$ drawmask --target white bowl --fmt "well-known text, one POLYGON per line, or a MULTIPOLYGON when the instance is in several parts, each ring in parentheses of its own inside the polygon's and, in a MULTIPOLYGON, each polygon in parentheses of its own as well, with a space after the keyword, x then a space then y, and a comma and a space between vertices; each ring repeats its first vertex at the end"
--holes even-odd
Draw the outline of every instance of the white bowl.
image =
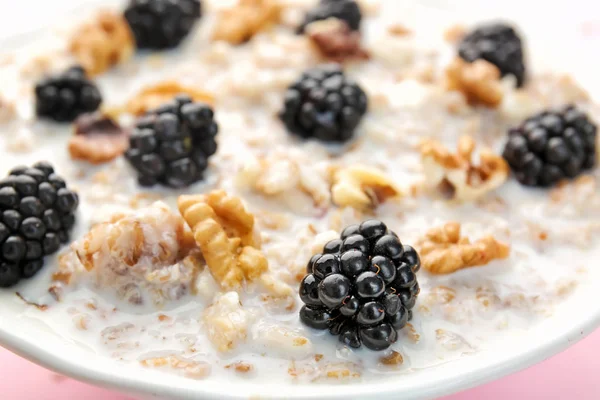
MULTIPOLYGON (((600 309, 592 301, 600 291, 600 271, 594 271, 593 260, 589 260, 589 280, 576 289, 574 294, 557 309, 554 315, 519 337, 505 341, 496 350, 490 345, 490 349, 466 356, 459 360, 406 374, 386 376, 375 383, 361 383, 341 385, 298 385, 276 382, 265 385, 254 384, 250 381, 229 385, 209 380, 199 382, 129 365, 121 365, 82 346, 58 336, 41 322, 23 315, 27 306, 10 290, 0 291, 0 345, 36 363, 60 373, 87 382, 142 397, 155 397, 173 399, 238 399, 242 398, 339 399, 355 398, 402 399, 431 398, 472 387, 530 366, 563 350, 594 330, 600 323, 600 309)), ((595 79, 595 63, 590 58, 600 43, 599 39, 583 38, 578 30, 587 13, 598 15, 600 4, 591 5, 584 0, 557 3, 544 5, 547 9, 542 12, 538 3, 509 0, 502 2, 502 8, 493 4, 482 5, 476 1, 446 2, 435 0, 421 2, 434 9, 434 16, 425 11, 409 15, 412 21, 427 21, 434 24, 435 15, 456 14, 460 19, 473 21, 493 17, 509 17, 518 24, 525 35, 536 67, 550 66, 572 72, 594 94, 600 93, 600 80, 595 79)), ((81 0, 64 0, 53 2, 40 2, 32 0, 12 5, 24 18, 34 6, 39 16, 58 15, 82 4, 81 0)), ((21 33, 30 30, 31 26, 20 24, 19 18, 12 18, 13 25, 1 24, 4 28, 0 35, 6 36, 19 28, 21 33)), ((398 7, 397 21, 408 18, 398 7)))

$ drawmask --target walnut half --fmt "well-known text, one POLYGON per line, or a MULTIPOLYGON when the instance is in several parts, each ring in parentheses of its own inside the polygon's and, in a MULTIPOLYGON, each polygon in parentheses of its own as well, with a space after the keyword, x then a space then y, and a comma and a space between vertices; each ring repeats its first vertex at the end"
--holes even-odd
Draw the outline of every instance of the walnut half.
POLYGON ((260 250, 260 242, 254 228, 254 216, 247 211, 240 198, 227 195, 224 191, 214 191, 206 195, 179 196, 178 205, 181 214, 186 222, 192 229, 195 241, 200 248, 213 277, 224 288, 239 288, 244 281, 253 281, 268 269, 267 259, 260 250))
POLYGON ((480 164, 476 166, 473 161, 473 154, 475 147, 475 141, 470 136, 464 136, 459 139, 457 153, 451 153, 443 144, 430 138, 421 143, 421 156, 427 184, 446 192, 450 198, 462 201, 473 201, 502 185, 507 179, 510 170, 504 159, 486 148, 479 151, 480 164))
POLYGON ((176 96, 180 94, 185 94, 190 96, 194 102, 204 102, 210 104, 214 104, 214 97, 211 93, 192 87, 182 85, 175 81, 164 81, 144 88, 128 101, 125 107, 126 111, 134 115, 139 116, 143 115, 148 111, 152 110, 171 100, 176 96))
POLYGON ((506 259, 510 253, 510 247, 491 236, 486 236, 472 243, 468 238, 461 236, 461 225, 457 222, 449 222, 442 226, 431 229, 416 245, 420 255, 423 267, 432 274, 449 274, 465 268, 485 265, 496 259, 506 259))
POLYGON ((389 177, 377 168, 357 165, 343 168, 334 173, 333 184, 331 189, 333 202, 339 206, 349 206, 358 209, 366 209, 373 208, 391 198, 401 195, 400 191, 394 184, 389 177))
POLYGON ((446 69, 446 85, 448 90, 456 90, 462 92, 469 104, 474 105, 479 104, 490 107, 496 107, 502 102, 503 96, 502 86, 500 80, 501 77, 499 69, 494 65, 482 59, 469 63, 458 57, 450 63, 446 69))
POLYGON ((241 44, 249 40, 256 34, 279 22, 282 10, 282 6, 278 0, 239 0, 238 5, 219 11, 215 28, 212 37, 215 41, 222 40, 234 45, 241 44))
POLYGON ((70 51, 78 60, 89 75, 96 75, 106 71, 113 66, 125 62, 133 55, 135 45, 133 36, 128 24, 124 18, 120 15, 109 11, 101 11, 93 21, 82 26, 74 32, 70 42, 70 51))

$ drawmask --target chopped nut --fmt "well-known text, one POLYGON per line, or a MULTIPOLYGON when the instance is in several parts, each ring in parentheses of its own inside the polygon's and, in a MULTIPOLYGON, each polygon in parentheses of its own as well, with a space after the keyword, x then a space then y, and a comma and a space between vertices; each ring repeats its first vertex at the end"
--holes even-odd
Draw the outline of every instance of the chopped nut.
POLYGON ((187 196, 180 196, 178 200, 178 207, 186 222, 192 229, 196 243, 200 248, 214 279, 224 288, 239 288, 244 280, 251 281, 257 278, 268 269, 267 259, 260 251, 260 243, 257 233, 254 228, 254 216, 247 211, 240 198, 227 195, 224 191, 213 191, 207 195, 187 196))
POLYGON ((250 372, 254 369, 253 365, 246 362, 240 361, 234 363, 226 365, 225 368, 228 369, 233 369, 237 372, 242 373, 246 373, 250 372))
POLYGON ((202 317, 206 327, 209 340, 216 346, 219 351, 224 352, 229 351, 236 347, 238 343, 246 339, 250 316, 242 307, 240 303, 239 296, 236 292, 228 292, 219 296, 214 303, 205 310, 202 317))
POLYGON ((269 354, 279 356, 290 356, 296 359, 301 359, 313 353, 314 349, 313 344, 310 339, 304 336, 297 331, 280 324, 275 324, 260 322, 253 330, 252 341, 262 346, 267 350, 269 354))
POLYGON ((333 203, 339 206, 349 206, 359 209, 365 209, 374 208, 388 199, 394 197, 402 195, 400 191, 389 178, 378 169, 365 166, 357 165, 343 168, 335 172, 331 190, 333 203))
POLYGON ((188 94, 194 101, 212 104, 214 101, 214 94, 191 87, 182 85, 174 81, 165 81, 145 88, 135 95, 125 106, 125 110, 133 115, 140 116, 151 110, 155 109, 164 103, 171 100, 176 96, 180 94, 188 94))
POLYGON ((503 90, 500 81, 500 71, 496 66, 482 59, 469 63, 458 57, 446 68, 446 85, 448 90, 456 90, 463 93, 469 104, 473 105, 480 104, 490 107, 496 107, 502 102, 503 96, 503 90))
POLYGON ((389 366, 396 365, 402 365, 404 360, 402 354, 396 351, 392 350, 390 353, 380 358, 380 362, 385 365, 389 366))
POLYGON ((408 28, 401 24, 393 24, 388 27, 388 31, 391 35, 398 36, 407 36, 412 34, 412 31, 408 28))
POLYGON ((217 17, 216 25, 212 37, 214 41, 222 40, 235 45, 243 43, 249 40, 258 32, 263 31, 276 24, 280 21, 282 6, 278 0, 239 0, 237 5, 220 11, 217 17))
POLYGON ((436 274, 449 274, 465 268, 485 265, 496 259, 504 259, 508 257, 510 252, 510 247, 491 236, 482 238, 473 243, 466 237, 461 237, 461 225, 456 222, 450 222, 441 227, 436 227, 430 230, 417 244, 423 267, 431 273, 436 274))
POLYGON ((33 306, 39 310, 41 311, 45 311, 50 307, 48 306, 49 305, 36 303, 26 299, 20 292, 15 292, 16 296, 28 305, 33 306))
POLYGON ((122 155, 126 150, 128 146, 128 133, 110 118, 99 114, 92 114, 79 117, 75 123, 75 135, 69 140, 68 149, 72 159, 88 161, 93 164, 99 164, 108 162, 122 155))
POLYGON ((466 32, 466 28, 462 25, 453 25, 444 31, 444 40, 449 43, 453 44, 457 43, 465 36, 466 32))
POLYGON ((325 171, 315 168, 305 156, 294 153, 282 152, 274 152, 265 157, 253 159, 244 164, 237 177, 238 183, 268 197, 279 196, 289 194, 290 201, 295 203, 304 194, 309 195, 315 206, 324 207, 330 203, 329 185, 325 171))
POLYGON ((70 251, 59 259, 59 270, 52 276, 56 280, 72 283, 74 277, 89 274, 99 287, 114 289, 118 296, 133 304, 142 304, 147 294, 157 306, 168 300, 175 300, 180 298, 189 290, 198 271, 198 266, 182 262, 195 245, 191 233, 180 216, 174 213, 164 203, 156 203, 151 206, 138 210, 134 213, 114 215, 110 221, 95 225, 82 239, 73 243, 70 251))
POLYGON ((106 71, 113 66, 125 62, 133 55, 135 45, 132 33, 126 20, 119 14, 109 11, 102 11, 96 16, 95 20, 82 26, 73 34, 70 44, 70 51, 84 68, 89 75, 93 76, 106 71))
POLYGON ((369 59, 370 57, 367 51, 361 47, 361 36, 359 32, 351 30, 346 22, 336 18, 330 18, 325 20, 321 20, 313 22, 306 26, 306 33, 322 56, 333 61, 341 62, 350 59, 369 59))
POLYGON ((15 118, 17 114, 15 105, 13 102, 9 102, 2 98, 0 98, 0 123, 5 123, 10 121, 14 118, 15 118))
POLYGON ((438 141, 430 139, 423 141, 421 145, 421 156, 427 182, 430 186, 447 192, 450 198, 462 201, 471 201, 479 198, 502 185, 507 179, 510 170, 504 159, 486 148, 482 149, 479 154, 480 164, 475 166, 472 159, 475 146, 474 140, 468 136, 462 136, 459 141, 457 151, 454 155, 438 141))
POLYGON ((195 379, 201 379, 207 377, 210 373, 211 369, 208 363, 201 361, 196 361, 178 356, 174 355, 171 355, 166 357, 158 357, 145 359, 140 361, 140 364, 145 367, 157 368, 164 367, 169 367, 173 369, 183 371, 184 375, 187 377, 195 379))

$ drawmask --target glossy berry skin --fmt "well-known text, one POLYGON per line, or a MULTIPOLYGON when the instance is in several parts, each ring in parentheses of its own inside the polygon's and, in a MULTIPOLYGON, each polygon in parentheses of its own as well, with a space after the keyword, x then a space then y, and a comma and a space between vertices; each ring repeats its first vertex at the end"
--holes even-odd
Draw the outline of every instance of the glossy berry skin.
POLYGON ((300 313, 300 319, 303 323, 312 328, 321 330, 329 328, 330 322, 330 315, 328 311, 324 309, 320 308, 311 308, 305 305, 301 308, 300 313))
POLYGON ((573 106, 568 106, 558 111, 545 111, 528 118, 518 127, 510 130, 508 139, 503 151, 503 156, 508 163, 516 179, 522 184, 528 186, 550 187, 556 185, 560 180, 573 178, 590 169, 596 164, 597 146, 596 142, 597 128, 595 124, 589 120, 588 116, 573 106))
POLYGON ((159 50, 177 47, 190 32, 202 13, 201 0, 131 0, 124 12, 124 16, 132 31, 139 49, 150 49, 159 50))
POLYGON ((473 62, 478 59, 483 59, 495 65, 499 70, 502 76, 510 75, 514 76, 519 87, 523 85, 526 75, 526 69, 524 63, 524 55, 522 42, 518 34, 511 26, 500 23, 495 23, 480 26, 470 32, 462 39, 458 50, 459 56, 468 62, 473 62))
POLYGON ((0 287, 13 286, 22 279, 33 277, 44 265, 44 257, 55 253, 60 247, 62 238, 65 243, 68 239, 69 233, 75 224, 75 215, 79 202, 78 195, 67 188, 64 180, 54 173, 53 167, 48 162, 40 162, 31 167, 21 166, 13 168, 8 176, 0 181, 0 287))
POLYGON ((213 111, 210 106, 200 103, 193 103, 189 96, 182 95, 176 97, 173 101, 164 105, 138 120, 130 138, 130 146, 126 153, 126 158, 138 173, 138 181, 143 186, 151 186, 158 184, 174 188, 183 188, 203 179, 203 174, 208 166, 208 159, 217 151, 217 144, 215 138, 218 132, 218 126, 214 119, 213 111))
POLYGON ((320 301, 327 307, 331 309, 335 309, 341 306, 346 298, 346 297, 350 295, 352 288, 352 283, 348 278, 341 274, 331 274, 326 277, 319 283, 318 290, 318 296, 320 301))
POLYGON ((332 240, 324 246, 323 252, 312 256, 307 267, 308 272, 300 286, 300 297, 305 305, 300 312, 300 318, 307 326, 323 330, 328 329, 332 335, 337 335, 342 345, 354 348, 364 346, 373 350, 384 350, 397 340, 397 329, 402 329, 412 317, 412 311, 420 291, 416 275, 420 267, 419 255, 413 247, 401 243, 397 235, 388 229, 383 222, 376 220, 367 220, 362 223, 346 227, 342 232, 339 239, 332 240))
POLYGON ((294 83, 287 90, 284 96, 284 104, 279 116, 287 129, 291 133, 305 139, 312 138, 326 142, 345 142, 351 139, 356 129, 367 110, 368 106, 367 96, 361 87, 347 78, 339 66, 333 64, 316 67, 307 71, 294 83))
POLYGON ((317 21, 331 18, 336 18, 346 22, 349 28, 356 31, 359 30, 362 17, 362 14, 360 8, 355 0, 321 0, 319 4, 308 12, 303 23, 298 29, 298 33, 303 33, 307 24, 317 21))
POLYGON ((79 66, 74 66, 60 74, 44 78, 37 83, 35 87, 35 102, 36 113, 38 117, 47 118, 60 122, 69 122, 73 121, 82 114, 96 111, 102 102, 102 97, 96 85, 86 77, 84 70, 79 66))

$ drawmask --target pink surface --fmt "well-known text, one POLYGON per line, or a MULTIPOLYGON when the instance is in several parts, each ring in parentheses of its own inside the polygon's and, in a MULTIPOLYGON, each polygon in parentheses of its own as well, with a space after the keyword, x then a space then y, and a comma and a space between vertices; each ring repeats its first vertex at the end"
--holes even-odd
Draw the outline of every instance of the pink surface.
MULTIPOLYGON (((573 399, 582 400, 600 399, 600 385, 598 381, 597 372, 600 366, 600 359, 598 355, 600 348, 600 329, 588 337, 564 352, 538 365, 521 372, 486 385, 447 397, 443 400, 501 400, 509 399, 513 400, 538 398, 543 399, 573 399)), ((104 400, 132 400, 131 398, 75 381, 46 370, 31 363, 5 350, 0 349, 0 398, 10 400, 69 399, 104 400)))

